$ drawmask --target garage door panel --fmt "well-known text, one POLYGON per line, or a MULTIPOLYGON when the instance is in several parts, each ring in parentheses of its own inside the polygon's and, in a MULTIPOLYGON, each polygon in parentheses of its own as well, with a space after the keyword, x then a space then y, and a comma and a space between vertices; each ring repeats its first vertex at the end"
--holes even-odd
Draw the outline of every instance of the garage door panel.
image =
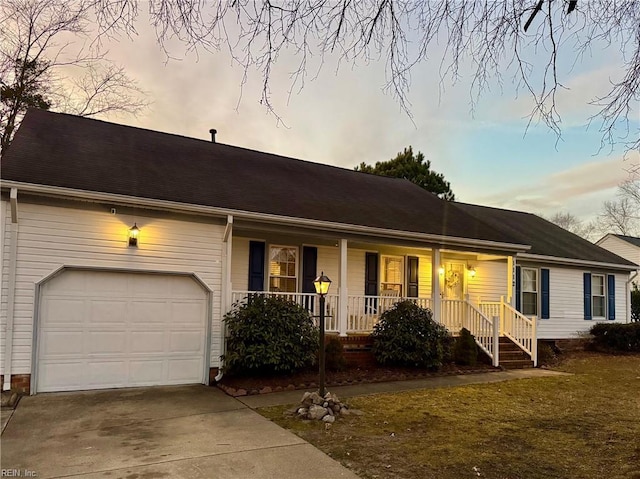
POLYGON ((199 381, 202 374, 202 367, 203 363, 202 360, 194 359, 168 359, 168 378, 170 382, 177 383, 182 382, 186 383, 199 381))
POLYGON ((190 277, 183 276, 67 270, 44 285, 41 291, 41 312, 39 320, 37 391, 55 391, 169 384, 199 383, 203 381, 206 350, 207 295, 203 288, 190 277))
POLYGON ((126 352, 127 335, 126 332, 121 331, 99 330, 91 330, 86 332, 86 340, 87 348, 86 353, 91 354, 116 354, 121 355, 126 352))
POLYGON ((38 390, 44 392, 64 390, 73 390, 78 388, 83 382, 83 376, 77 373, 83 370, 83 361, 66 362, 58 362, 54 363, 42 362, 39 366, 38 390))
POLYGON ((46 330, 43 335, 39 345, 40 351, 40 357, 49 359, 57 357, 60 359, 65 356, 79 356, 83 354, 83 330, 46 330))
POLYGON ((130 307, 132 316, 131 321, 138 323, 165 323, 171 321, 171 302, 163 299, 159 300, 132 300, 130 307))
POLYGON ((199 330, 194 330, 192 331, 174 331, 170 332, 169 349, 170 352, 194 353, 194 354, 203 353, 203 343, 199 330))
POLYGON ((83 323, 85 316, 85 301, 82 299, 77 299, 61 297, 48 297, 43 303, 43 313, 50 319, 47 324, 50 325, 75 324, 79 324, 83 323))
POLYGON ((192 301, 187 302, 179 301, 171 303, 171 314, 172 318, 176 318, 185 321, 189 321, 189 318, 199 318, 204 316, 206 311, 205 305, 202 301, 198 302, 192 301))
POLYGON ((157 384, 163 382, 165 365, 165 360, 131 360, 129 366, 129 383, 133 383, 138 385, 157 384))
POLYGON ((130 353, 153 353, 162 354, 165 350, 165 336, 166 334, 164 330, 158 331, 132 331, 130 335, 130 353))
POLYGON ((127 302, 120 299, 111 300, 101 299, 93 299, 89 301, 89 309, 88 313, 85 317, 85 321, 90 318, 90 324, 113 323, 118 323, 123 324, 127 322, 127 302))
POLYGON ((122 360, 103 360, 95 358, 88 360, 84 368, 86 372, 86 384, 91 387, 105 387, 126 384, 126 379, 128 376, 128 361, 122 360))

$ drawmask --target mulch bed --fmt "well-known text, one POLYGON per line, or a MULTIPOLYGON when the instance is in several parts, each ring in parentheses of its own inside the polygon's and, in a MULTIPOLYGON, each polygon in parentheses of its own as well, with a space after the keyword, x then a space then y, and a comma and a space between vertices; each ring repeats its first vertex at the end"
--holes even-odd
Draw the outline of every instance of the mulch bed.
MULTIPOLYGON (((352 368, 341 371, 327 371, 325 381, 327 386, 339 386, 368 383, 396 381, 443 376, 493 372, 502 370, 492 366, 480 363, 472 367, 449 364, 445 365, 437 371, 432 371, 408 368, 377 367, 363 368, 352 368)), ((308 370, 285 376, 224 376, 216 385, 228 394, 234 397, 269 393, 287 390, 309 389, 318 388, 318 370, 308 370)))

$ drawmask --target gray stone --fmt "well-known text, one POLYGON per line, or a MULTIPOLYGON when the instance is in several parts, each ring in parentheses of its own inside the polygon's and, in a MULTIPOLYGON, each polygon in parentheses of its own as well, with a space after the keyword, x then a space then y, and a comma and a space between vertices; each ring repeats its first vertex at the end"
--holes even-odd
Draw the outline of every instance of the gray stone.
POLYGON ((303 417, 307 418, 306 417, 308 413, 308 408, 303 407, 299 407, 296 412, 299 416, 303 417))
POLYGON ((344 407, 343 406, 340 410, 340 414, 344 416, 348 415, 350 414, 350 410, 344 407))
POLYGON ((331 423, 335 422, 335 417, 332 415, 327 415, 322 418, 323 423, 324 422, 327 423, 331 423))
POLYGON ((302 398, 301 403, 302 406, 307 408, 313 404, 313 398, 311 393, 307 392, 305 392, 302 398))
POLYGON ((325 409, 326 408, 330 405, 329 404, 326 400, 325 403, 324 401, 322 405, 325 409))
POLYGON ((317 405, 321 405, 324 401, 323 400, 317 392, 313 392, 310 397, 311 397, 313 404, 317 405))
POLYGON ((318 420, 322 419, 322 418, 328 414, 328 413, 327 409, 321 406, 317 405, 313 404, 315 405, 310 406, 308 411, 308 415, 309 419, 318 420))
POLYGON ((334 416, 334 412, 333 411, 331 408, 327 408, 327 415, 334 416))

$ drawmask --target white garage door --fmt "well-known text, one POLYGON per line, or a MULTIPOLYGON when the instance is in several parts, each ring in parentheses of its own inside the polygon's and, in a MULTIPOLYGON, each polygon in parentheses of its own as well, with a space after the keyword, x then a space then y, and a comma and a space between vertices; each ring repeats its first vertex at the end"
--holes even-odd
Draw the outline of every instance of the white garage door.
POLYGON ((41 292, 38 353, 37 392, 159 385, 201 383, 204 378, 207 305, 206 292, 193 278, 185 276, 67 270, 43 285, 41 292))

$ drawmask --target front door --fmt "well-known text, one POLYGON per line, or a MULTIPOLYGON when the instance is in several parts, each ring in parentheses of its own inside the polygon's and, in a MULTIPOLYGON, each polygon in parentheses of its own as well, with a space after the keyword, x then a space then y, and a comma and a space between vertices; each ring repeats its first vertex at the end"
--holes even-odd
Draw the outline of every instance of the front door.
POLYGON ((446 262, 444 265, 445 270, 442 276, 442 291, 444 299, 455 300, 460 300, 464 299, 464 282, 465 264, 461 262, 446 262))

